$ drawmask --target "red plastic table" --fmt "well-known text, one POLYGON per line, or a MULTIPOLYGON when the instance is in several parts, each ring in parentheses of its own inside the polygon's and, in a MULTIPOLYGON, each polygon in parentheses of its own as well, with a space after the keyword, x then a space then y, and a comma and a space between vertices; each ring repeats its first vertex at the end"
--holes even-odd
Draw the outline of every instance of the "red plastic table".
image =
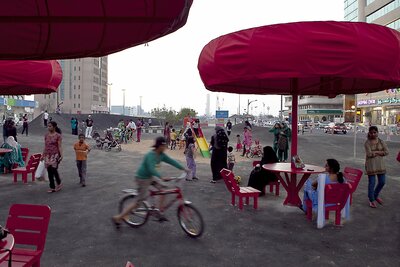
POLYGON ((12 234, 8 234, 7 237, 1 240, 0 241, 0 263, 4 261, 7 257, 9 254, 9 252, 5 251, 6 252, 2 252, 7 249, 10 250, 12 250, 14 246, 14 238, 12 234))
POLYGON ((311 174, 317 174, 325 172, 325 168, 318 166, 307 164, 305 164, 305 168, 301 169, 292 168, 291 163, 275 163, 271 164, 264 164, 262 167, 266 170, 274 172, 287 192, 287 196, 283 204, 288 205, 298 206, 302 203, 299 196, 299 192, 307 179, 309 178, 311 174), (298 181, 297 179, 297 175, 303 175, 298 181), (282 176, 281 173, 283 173, 285 177, 285 180, 282 176))

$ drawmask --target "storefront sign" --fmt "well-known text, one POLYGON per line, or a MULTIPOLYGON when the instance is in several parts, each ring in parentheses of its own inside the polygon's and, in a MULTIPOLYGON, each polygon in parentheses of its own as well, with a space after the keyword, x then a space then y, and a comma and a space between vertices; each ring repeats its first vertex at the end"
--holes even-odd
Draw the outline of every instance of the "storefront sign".
POLYGON ((376 104, 376 100, 374 99, 367 99, 365 100, 361 100, 357 101, 357 106, 371 105, 375 105, 376 104))
POLYGON ((343 111, 342 110, 334 109, 330 110, 322 109, 321 110, 315 109, 309 109, 308 111, 307 109, 307 114, 316 114, 314 115, 321 114, 343 114, 343 111))
POLYGON ((378 99, 378 103, 379 105, 386 104, 395 104, 400 103, 400 99, 393 97, 392 98, 380 99, 378 99))

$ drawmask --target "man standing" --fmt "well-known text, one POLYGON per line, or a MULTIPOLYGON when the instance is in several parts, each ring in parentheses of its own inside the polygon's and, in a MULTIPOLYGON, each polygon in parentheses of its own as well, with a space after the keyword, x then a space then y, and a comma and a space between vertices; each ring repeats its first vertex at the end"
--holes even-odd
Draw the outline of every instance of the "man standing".
POLYGON ((137 138, 136 142, 140 142, 141 136, 142 127, 143 125, 141 120, 139 118, 136 123, 137 137, 137 138))
POLYGON ((152 125, 152 119, 150 118, 149 117, 148 122, 149 127, 153 126, 152 125))
POLYGON ((86 120, 86 128, 85 137, 88 138, 92 138, 91 136, 93 124, 93 118, 92 120, 91 115, 88 115, 88 118, 86 120))
POLYGON ((48 120, 49 118, 49 113, 48 115, 47 110, 45 110, 43 114, 44 127, 48 128, 47 127, 48 120))
POLYGON ((228 136, 230 136, 232 128, 232 124, 229 118, 226 125, 226 128, 228 136))

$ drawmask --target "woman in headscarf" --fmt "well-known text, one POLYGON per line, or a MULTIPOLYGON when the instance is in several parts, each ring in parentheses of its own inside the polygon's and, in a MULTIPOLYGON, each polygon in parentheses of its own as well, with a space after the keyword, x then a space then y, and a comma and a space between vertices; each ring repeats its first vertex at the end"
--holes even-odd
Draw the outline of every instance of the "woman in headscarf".
POLYGON ((212 149, 211 160, 212 179, 210 182, 215 184, 217 180, 221 179, 220 172, 223 168, 227 168, 227 147, 229 140, 225 131, 222 127, 216 125, 215 130, 215 134, 211 137, 210 146, 211 151, 212 149))
POLYGON ((12 149, 12 151, 7 153, 5 153, 3 157, 0 157, 1 170, 4 170, 5 167, 9 172, 13 167, 15 163, 18 167, 22 167, 25 166, 24 160, 23 159, 20 145, 16 142, 13 136, 9 136, 8 138, 7 136, 6 142, 0 147, 8 149, 12 149))
POLYGON ((252 187, 261 191, 260 196, 265 195, 265 186, 269 184, 271 182, 275 182, 277 179, 276 175, 272 172, 266 170, 262 168, 262 165, 267 164, 273 163, 277 163, 278 161, 277 155, 271 146, 265 146, 263 149, 263 156, 261 160, 260 165, 255 167, 251 173, 249 178, 248 185, 252 187))

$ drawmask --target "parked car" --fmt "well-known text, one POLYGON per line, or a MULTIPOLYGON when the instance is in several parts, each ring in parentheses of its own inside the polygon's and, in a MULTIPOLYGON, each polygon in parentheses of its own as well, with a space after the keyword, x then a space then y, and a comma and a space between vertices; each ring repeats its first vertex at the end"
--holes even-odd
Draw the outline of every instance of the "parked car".
POLYGON ((325 121, 323 122, 319 122, 317 127, 320 129, 325 129, 329 124, 330 123, 325 121))
POLYGON ((346 134, 347 132, 347 128, 345 124, 343 123, 329 123, 329 125, 325 127, 325 133, 331 133, 335 134, 340 133, 346 134))

